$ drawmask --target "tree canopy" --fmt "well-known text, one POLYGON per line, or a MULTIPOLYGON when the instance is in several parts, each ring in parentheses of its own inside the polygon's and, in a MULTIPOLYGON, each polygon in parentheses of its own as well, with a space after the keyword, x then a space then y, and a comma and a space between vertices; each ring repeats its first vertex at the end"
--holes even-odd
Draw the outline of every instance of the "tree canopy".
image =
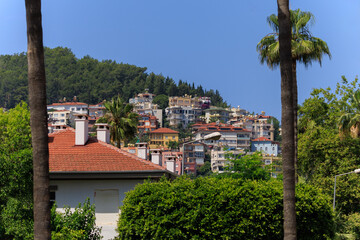
MULTIPOLYGON (((171 77, 165 77, 160 74, 148 73, 146 67, 141 67, 109 60, 100 61, 89 56, 78 59, 69 48, 59 47, 54 48, 45 48, 45 62, 47 85, 47 100, 49 104, 65 99, 71 100, 75 95, 77 100, 91 104, 97 104, 105 99, 109 100, 116 95, 121 95, 125 102, 136 94, 142 92, 147 88, 152 93, 159 95, 163 94, 169 96, 181 96, 186 94, 211 97, 212 104, 218 106, 226 105, 222 98, 217 90, 206 90, 200 85, 196 87, 194 85, 181 80, 177 84, 171 77)), ((21 101, 28 101, 27 76, 27 57, 26 53, 22 53, 11 55, 0 55, 0 107, 12 108, 21 101)))

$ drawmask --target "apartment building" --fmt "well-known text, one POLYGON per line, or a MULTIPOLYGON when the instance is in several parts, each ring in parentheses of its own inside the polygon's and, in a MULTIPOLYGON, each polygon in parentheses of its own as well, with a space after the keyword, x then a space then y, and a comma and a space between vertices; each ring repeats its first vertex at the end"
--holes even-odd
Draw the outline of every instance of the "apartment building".
POLYGON ((80 102, 66 102, 62 103, 54 103, 47 106, 48 113, 49 111, 60 110, 65 110, 70 111, 77 114, 88 114, 88 104, 80 102))
POLYGON ((181 148, 181 150, 184 154, 184 172, 188 174, 193 173, 191 174, 196 174, 196 170, 197 166, 202 165, 204 164, 205 156, 205 144, 201 143, 190 143, 188 144, 184 144, 181 148))
POLYGON ((264 112, 263 111, 261 115, 251 115, 245 116, 240 119, 236 122, 232 124, 233 126, 237 127, 241 127, 248 130, 252 132, 252 139, 263 137, 270 139, 272 141, 274 141, 274 133, 275 129, 271 120, 272 116, 266 116, 264 112))
POLYGON ((217 122, 205 124, 194 124, 193 129, 195 133, 195 139, 199 139, 202 138, 206 135, 212 133, 217 132, 221 133, 221 138, 218 140, 205 140, 204 143, 208 145, 212 145, 218 147, 226 146, 228 147, 240 149, 245 149, 250 150, 251 131, 244 129, 240 127, 235 127, 231 125, 217 122))
POLYGON ((157 119, 156 117, 149 114, 142 114, 144 115, 139 115, 138 127, 138 131, 145 132, 153 131, 154 130, 158 128, 158 124, 157 119))
POLYGON ((169 107, 186 107, 201 108, 201 102, 199 101, 199 97, 193 97, 190 95, 185 94, 184 96, 180 97, 181 96, 169 97, 169 107))
POLYGON ((205 114, 205 122, 208 123, 215 121, 219 121, 222 123, 226 123, 229 121, 231 112, 229 109, 225 109, 225 108, 211 106, 210 108, 204 110, 205 114))
POLYGON ((152 102, 155 96, 155 94, 149 93, 147 88, 146 90, 145 88, 145 92, 144 93, 140 93, 133 98, 130 98, 129 101, 130 104, 135 104, 147 102, 152 102))
POLYGON ((165 110, 170 126, 178 127, 177 126, 181 125, 185 128, 189 123, 194 122, 199 119, 199 118, 202 113, 202 101, 197 97, 193 97, 187 94, 182 97, 175 96, 177 97, 169 97, 169 107, 165 110))
POLYGON ((197 108, 188 106, 174 106, 166 108, 166 112, 167 118, 169 122, 169 126, 173 126, 176 127, 180 124, 184 127, 186 127, 189 123, 196 122, 199 118, 200 117, 202 112, 201 108, 197 108))
POLYGON ((212 172, 217 172, 222 173, 227 165, 229 164, 229 159, 236 157, 239 155, 244 155, 246 151, 242 150, 238 150, 234 149, 230 150, 225 150, 222 148, 215 148, 211 150, 211 168, 212 172))

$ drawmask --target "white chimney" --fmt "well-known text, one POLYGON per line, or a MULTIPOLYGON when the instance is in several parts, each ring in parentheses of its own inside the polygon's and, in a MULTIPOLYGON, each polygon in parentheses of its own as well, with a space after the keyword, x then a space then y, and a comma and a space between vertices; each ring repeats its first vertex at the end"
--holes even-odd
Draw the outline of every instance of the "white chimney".
POLYGON ((76 114, 75 117, 75 145, 85 145, 88 140, 88 116, 84 114, 76 114))
POLYGON ((176 159, 175 158, 177 157, 170 155, 165 157, 166 159, 166 169, 171 172, 175 173, 176 169, 175 168, 176 164, 175 166, 176 159))
POLYGON ((96 123, 97 129, 96 128, 97 134, 97 139, 101 141, 106 143, 110 143, 110 132, 109 125, 106 123, 96 123))
POLYGON ((138 157, 143 159, 147 160, 147 144, 146 142, 144 143, 136 143, 137 147, 137 153, 138 157))
POLYGON ((151 149, 151 162, 152 162, 161 166, 162 166, 162 157, 161 150, 159 149, 151 149))

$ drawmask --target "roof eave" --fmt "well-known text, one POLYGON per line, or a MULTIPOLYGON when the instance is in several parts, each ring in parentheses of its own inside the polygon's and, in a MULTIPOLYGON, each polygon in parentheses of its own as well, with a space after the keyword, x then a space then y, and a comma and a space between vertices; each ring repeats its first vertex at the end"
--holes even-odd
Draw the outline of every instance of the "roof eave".
POLYGON ((50 171, 49 176, 50 180, 75 180, 86 179, 88 180, 115 179, 158 179, 164 176, 171 179, 174 179, 178 177, 177 175, 167 170, 146 170, 144 171, 50 171))

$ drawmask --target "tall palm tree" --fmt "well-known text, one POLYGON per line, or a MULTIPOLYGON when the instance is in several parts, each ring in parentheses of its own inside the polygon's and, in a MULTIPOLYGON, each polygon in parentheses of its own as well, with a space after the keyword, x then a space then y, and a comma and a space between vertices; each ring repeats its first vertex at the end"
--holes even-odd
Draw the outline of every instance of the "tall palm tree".
MULTIPOLYGON (((314 17, 312 13, 308 12, 304 12, 299 9, 295 10, 290 10, 291 32, 291 48, 292 58, 293 92, 294 116, 295 125, 294 129, 295 147, 295 166, 297 163, 297 121, 298 101, 297 78, 296 70, 297 68, 297 62, 303 63, 307 67, 312 64, 313 61, 317 61, 321 66, 323 55, 327 55, 331 58, 330 52, 326 42, 317 37, 313 37, 309 30, 310 26, 314 21, 314 17)), ((261 63, 266 63, 272 70, 280 64, 279 45, 279 23, 278 18, 275 14, 271 14, 267 19, 269 25, 274 31, 263 38, 257 45, 257 50, 260 55, 260 59, 261 63)))
POLYGON ((338 121, 339 131, 341 135, 346 136, 350 135, 350 136, 354 138, 358 138, 360 133, 360 90, 356 90, 352 96, 351 97, 350 101, 350 105, 347 107, 346 112, 341 115, 338 121))
POLYGON ((277 0, 278 6, 279 54, 281 77, 281 94, 282 116, 282 133, 283 137, 282 141, 283 171, 283 188, 284 226, 283 224, 284 232, 284 240, 296 240, 296 222, 295 199, 295 167, 294 158, 295 154, 294 121, 294 115, 293 94, 292 65, 291 26, 289 6, 289 0, 277 0))
POLYGON ((113 143, 116 143, 116 145, 119 149, 121 146, 121 141, 127 141, 134 137, 137 131, 138 118, 138 114, 133 111, 133 106, 130 104, 124 104, 120 96, 118 96, 113 98, 110 102, 104 102, 104 106, 106 110, 106 113, 104 117, 105 121, 109 123, 111 127, 110 134, 111 139, 113 143))
POLYGON ((46 107, 46 85, 43 44, 42 31, 41 0, 25 0, 26 11, 27 31, 28 49, 27 53, 28 63, 28 78, 29 92, 30 118, 32 138, 33 156, 33 177, 34 187, 33 191, 34 203, 34 239, 39 239, 43 240, 51 238, 50 221, 50 207, 49 184, 49 165, 48 160, 49 158, 48 145, 47 114, 46 107))

